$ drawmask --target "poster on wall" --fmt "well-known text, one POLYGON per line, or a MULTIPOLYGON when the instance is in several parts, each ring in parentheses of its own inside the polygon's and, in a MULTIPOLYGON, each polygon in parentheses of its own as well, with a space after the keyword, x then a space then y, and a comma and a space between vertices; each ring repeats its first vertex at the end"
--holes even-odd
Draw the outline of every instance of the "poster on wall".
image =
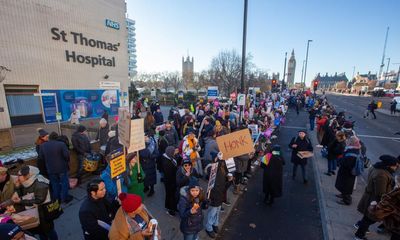
MULTIPOLYGON (((56 93, 57 99, 58 107, 62 117, 62 121, 69 121, 71 113, 75 110, 78 111, 82 119, 89 118, 100 118, 105 111, 111 116, 117 115, 119 106, 119 95, 118 90, 42 90, 41 93, 56 93)), ((44 114, 46 123, 56 122, 55 106, 55 102, 49 98, 42 98, 44 114)))

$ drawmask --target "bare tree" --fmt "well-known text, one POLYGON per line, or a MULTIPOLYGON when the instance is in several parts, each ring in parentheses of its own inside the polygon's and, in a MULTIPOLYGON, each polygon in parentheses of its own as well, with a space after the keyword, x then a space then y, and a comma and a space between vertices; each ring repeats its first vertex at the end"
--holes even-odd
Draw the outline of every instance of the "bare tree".
POLYGON ((174 93, 177 93, 180 88, 182 81, 181 77, 180 79, 180 74, 177 72, 171 72, 173 73, 169 73, 168 76, 169 80, 171 84, 171 86, 174 90, 174 93))

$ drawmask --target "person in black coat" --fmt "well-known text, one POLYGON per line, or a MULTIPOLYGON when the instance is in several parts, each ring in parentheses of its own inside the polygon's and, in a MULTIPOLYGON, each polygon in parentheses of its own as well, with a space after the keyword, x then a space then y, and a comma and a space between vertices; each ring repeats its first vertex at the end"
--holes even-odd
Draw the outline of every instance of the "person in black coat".
POLYGON ((118 133, 118 127, 119 126, 115 125, 111 127, 111 129, 108 133, 108 141, 106 145, 105 156, 109 155, 112 152, 119 149, 123 150, 123 144, 122 146, 119 142, 118 133))
POLYGON ((52 132, 49 136, 49 141, 44 143, 41 145, 39 154, 41 159, 44 159, 49 177, 52 195, 52 199, 57 199, 62 202, 68 203, 72 200, 72 196, 68 196, 69 185, 69 181, 68 174, 70 157, 69 152, 67 148, 65 143, 58 141, 58 135, 56 132, 52 132))
POLYGON ((303 180, 304 184, 307 184, 308 182, 306 175, 306 171, 305 167, 307 163, 307 158, 301 158, 297 155, 299 151, 308 151, 312 152, 313 148, 310 139, 306 136, 306 131, 302 130, 300 130, 297 137, 292 138, 291 142, 290 142, 289 146, 292 150, 291 161, 294 165, 293 166, 293 173, 292 177, 294 181, 297 171, 297 167, 300 165, 302 172, 303 180))
POLYGON ((87 135, 87 131, 85 126, 81 125, 76 129, 78 130, 72 134, 71 140, 73 147, 77 153, 77 156, 79 165, 77 176, 79 182, 80 182, 80 178, 83 172, 83 162, 86 154, 91 153, 91 147, 89 139, 87 135))
POLYGON ((155 123, 157 126, 163 124, 164 120, 164 118, 160 108, 158 108, 154 114, 155 123))
POLYGON ((108 240, 108 230, 104 227, 100 225, 100 220, 102 224, 111 225, 113 219, 118 209, 119 205, 117 201, 110 202, 105 198, 106 192, 105 183, 99 179, 95 179, 88 183, 87 188, 87 198, 83 201, 81 206, 79 210, 79 218, 83 232, 85 240, 108 240))
POLYGON ((341 157, 343 154, 345 149, 346 143, 345 144, 346 137, 344 132, 340 131, 339 130, 336 134, 336 138, 328 145, 328 157, 327 155, 328 163, 328 170, 325 174, 329 176, 334 175, 336 170, 337 164, 337 159, 341 157))
POLYGON ((146 136, 146 148, 142 150, 139 151, 140 162, 143 170, 145 172, 144 187, 145 185, 144 192, 148 192, 147 196, 149 197, 154 195, 155 191, 154 190, 154 186, 157 182, 156 160, 157 154, 155 154, 157 146, 157 145, 153 137, 146 136))
POLYGON ((344 205, 351 205, 352 201, 352 197, 351 197, 354 187, 356 176, 352 174, 352 170, 355 166, 357 157, 360 153, 361 145, 358 138, 353 136, 348 139, 346 148, 344 154, 343 158, 338 160, 339 166, 338 174, 335 183, 335 187, 340 193, 337 197, 342 198, 337 203, 344 205))
POLYGON ((265 195, 264 202, 265 203, 270 205, 274 203, 274 198, 280 197, 282 196, 283 180, 283 165, 285 165, 285 161, 281 155, 281 149, 279 145, 274 145, 272 151, 273 152, 266 155, 267 161, 262 162, 261 166, 263 169, 263 191, 265 195))
POLYGON ((198 179, 200 177, 197 171, 192 167, 192 163, 190 159, 186 158, 184 160, 183 158, 182 164, 177 170, 176 176, 177 192, 177 196, 179 196, 179 192, 181 188, 188 185, 190 181, 191 178, 196 178, 198 179))
POLYGON ((167 146, 165 153, 163 154, 161 159, 162 167, 164 174, 164 183, 166 195, 165 198, 165 207, 170 215, 174 215, 177 210, 177 201, 175 191, 176 193, 176 178, 177 168, 178 170, 177 162, 174 158, 174 155, 175 149, 173 146, 169 146, 168 148, 167 146))

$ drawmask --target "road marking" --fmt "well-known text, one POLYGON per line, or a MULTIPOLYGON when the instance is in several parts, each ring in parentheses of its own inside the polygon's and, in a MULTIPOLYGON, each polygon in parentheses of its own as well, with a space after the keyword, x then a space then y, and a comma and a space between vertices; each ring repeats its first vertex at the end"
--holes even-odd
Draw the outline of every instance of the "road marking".
POLYGON ((358 137, 374 138, 385 139, 396 140, 400 140, 400 138, 392 137, 379 136, 369 135, 361 135, 357 134, 358 137))
POLYGON ((281 128, 297 129, 305 129, 305 127, 290 126, 281 126, 281 128))

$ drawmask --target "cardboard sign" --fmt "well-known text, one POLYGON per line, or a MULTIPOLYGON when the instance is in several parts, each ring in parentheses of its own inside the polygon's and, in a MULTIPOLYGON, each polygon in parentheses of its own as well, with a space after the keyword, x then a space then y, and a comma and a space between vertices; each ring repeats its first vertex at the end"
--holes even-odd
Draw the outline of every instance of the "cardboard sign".
POLYGON ((136 120, 131 120, 130 139, 130 143, 128 151, 128 153, 137 151, 141 150, 145 148, 145 144, 144 127, 144 119, 134 119, 136 120))
POLYGON ((118 111, 118 136, 120 144, 121 144, 126 147, 129 147, 130 145, 130 126, 131 122, 130 113, 127 108, 119 108, 118 111))
POLYGON ((215 184, 217 171, 218 163, 215 163, 211 164, 210 176, 209 178, 207 190, 208 194, 211 191, 215 184))
POLYGON ((114 178, 123 173, 126 171, 126 162, 125 155, 123 154, 111 160, 110 161, 111 174, 111 178, 114 178))
POLYGON ((297 156, 301 158, 301 159, 313 157, 314 156, 313 152, 307 151, 299 151, 297 154, 297 156))
POLYGON ((223 154, 223 159, 226 160, 230 158, 250 153, 255 151, 253 145, 253 141, 251 137, 250 133, 248 129, 244 129, 233 133, 221 136, 216 139, 218 146, 220 150, 223 154))

